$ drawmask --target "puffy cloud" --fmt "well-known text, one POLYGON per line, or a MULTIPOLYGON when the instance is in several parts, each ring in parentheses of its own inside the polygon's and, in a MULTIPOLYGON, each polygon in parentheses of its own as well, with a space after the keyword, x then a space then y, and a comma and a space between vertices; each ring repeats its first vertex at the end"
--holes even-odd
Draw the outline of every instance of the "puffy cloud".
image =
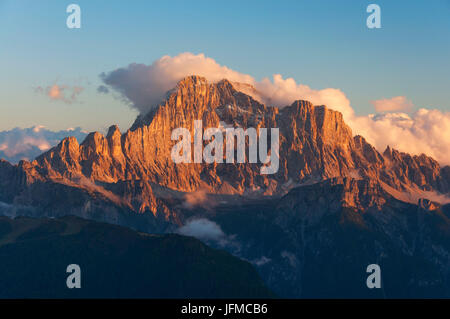
POLYGON ((73 86, 53 84, 44 88, 40 86, 35 88, 35 92, 39 93, 44 94, 49 98, 54 101, 61 101, 67 104, 71 104, 77 101, 77 97, 80 95, 84 88, 80 86, 73 86))
POLYGON ((233 251, 237 253, 240 248, 240 244, 236 240, 235 235, 229 235, 225 234, 220 226, 214 222, 208 219, 204 218, 195 218, 188 221, 185 225, 180 227, 176 232, 181 235, 194 237, 208 244, 218 245, 220 247, 227 247, 233 251))
POLYGON ((23 159, 31 160, 58 143, 62 139, 69 136, 75 136, 80 142, 87 134, 79 128, 59 131, 53 131, 45 129, 42 125, 23 129, 17 128, 7 131, 0 131, 0 158, 3 158, 11 162, 15 163, 23 159))
POLYGON ((233 251, 238 252, 240 248, 240 244, 236 240, 234 235, 229 235, 225 234, 220 226, 216 223, 208 219, 204 218, 195 218, 190 220, 183 226, 175 232, 182 235, 194 237, 204 242, 217 245, 220 247, 224 247, 226 246, 233 250, 233 251))
POLYGON ((404 96, 398 96, 388 99, 383 99, 371 101, 371 102, 374 106, 375 110, 378 112, 392 112, 405 111, 409 111, 413 108, 413 103, 404 96))
POLYGON ((62 99, 63 97, 62 91, 65 89, 55 84, 49 88, 48 91, 48 96, 52 99, 59 100, 57 99, 62 99))
POLYGON ((253 81, 252 77, 232 70, 224 66, 220 66, 215 60, 205 57, 203 54, 195 55, 191 53, 183 53, 175 57, 165 56, 159 59, 150 65, 139 64, 133 63, 124 68, 120 68, 108 73, 104 73, 100 75, 104 83, 108 85, 123 95, 125 99, 131 102, 131 105, 144 114, 164 99, 166 92, 175 87, 177 82, 187 76, 192 75, 198 75, 207 77, 211 81, 218 81, 225 78, 230 80, 248 83, 253 81))
POLYGON ((200 219, 195 219, 190 221, 185 225, 181 227, 178 231, 178 233, 188 236, 196 237, 196 238, 204 240, 212 240, 217 241, 225 238, 225 234, 219 225, 207 219, 203 218, 198 218, 200 219))
POLYGON ((344 114, 344 116, 349 116, 353 115, 353 110, 350 105, 350 102, 346 96, 341 90, 333 88, 328 88, 320 90, 313 89, 306 85, 301 84, 297 84, 293 78, 284 79, 280 74, 275 74, 272 81, 265 77, 262 81, 251 83, 257 89, 259 96, 259 100, 269 105, 281 107, 292 104, 296 100, 307 100, 316 105, 326 105, 344 114))
POLYGON ((423 108, 410 115, 403 113, 392 113, 372 115, 361 117, 352 117, 349 122, 354 131, 363 136, 379 150, 382 151, 389 145, 398 150, 414 154, 419 154, 423 153, 436 159, 442 164, 450 165, 450 112, 444 112, 437 110, 432 110, 423 108))
MULTIPOLYGON (((433 157, 444 164, 450 164, 450 136, 449 125, 450 117, 449 113, 437 110, 421 109, 410 116, 404 113, 392 113, 364 116, 357 116, 352 107, 349 100, 341 90, 334 88, 328 88, 317 90, 303 84, 299 84, 292 78, 284 78, 279 74, 273 75, 272 80, 265 78, 257 82, 252 76, 238 72, 220 64, 202 54, 183 53, 174 57, 164 56, 150 65, 138 64, 131 64, 126 67, 117 69, 111 72, 101 74, 104 83, 120 93, 125 100, 142 113, 146 113, 165 98, 166 92, 174 88, 177 82, 188 75, 198 75, 206 77, 209 81, 214 82, 225 78, 231 81, 249 84, 255 88, 244 85, 235 85, 243 92, 268 105, 283 107, 299 99, 308 100, 317 105, 326 105, 330 108, 341 112, 355 134, 360 134, 381 151, 388 145, 398 150, 415 154, 424 153, 433 157)), ((372 101, 377 111, 382 112, 404 111, 412 108, 412 104, 405 96, 398 96, 393 98, 372 101)))
POLYGON ((97 89, 97 92, 100 93, 106 94, 109 93, 109 89, 104 85, 100 85, 97 89))
POLYGON ((266 78, 261 81, 256 81, 252 76, 238 72, 217 63, 214 59, 206 57, 202 54, 183 53, 174 57, 164 56, 150 65, 132 63, 126 67, 117 69, 108 73, 104 73, 100 75, 105 84, 119 92, 132 106, 144 114, 164 99, 166 92, 175 87, 177 82, 187 76, 192 75, 205 76, 210 82, 216 82, 225 79, 235 82, 250 84, 255 87, 256 91, 248 92, 256 99, 267 104, 282 107, 290 104, 297 99, 304 99, 316 104, 324 104, 344 112, 351 110, 349 101, 340 90, 334 89, 314 90, 305 85, 297 85, 293 78, 283 79, 280 74, 273 75, 273 82, 266 78))

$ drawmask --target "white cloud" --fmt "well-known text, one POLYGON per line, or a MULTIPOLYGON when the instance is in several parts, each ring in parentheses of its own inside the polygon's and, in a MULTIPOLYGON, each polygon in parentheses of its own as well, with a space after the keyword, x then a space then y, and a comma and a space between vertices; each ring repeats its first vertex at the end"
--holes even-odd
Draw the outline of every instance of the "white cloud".
POLYGON ((35 88, 35 92, 39 93, 44 94, 51 100, 56 101, 61 101, 67 104, 71 104, 77 101, 78 95, 80 95, 84 88, 80 86, 73 86, 53 84, 44 88, 40 86, 35 88))
MULTIPOLYGON (((325 105, 342 113, 346 122, 353 129, 353 133, 362 135, 382 152, 388 144, 398 150, 415 154, 424 153, 433 157, 444 164, 450 164, 450 113, 437 110, 421 109, 410 116, 404 113, 390 113, 373 116, 356 116, 348 98, 341 90, 334 88, 328 88, 317 90, 303 84, 299 84, 292 78, 284 78, 279 74, 274 74, 272 80, 266 78, 257 82, 252 76, 238 72, 220 64, 202 54, 183 53, 174 57, 164 56, 150 65, 134 64, 101 75, 104 83, 119 92, 131 105, 142 113, 146 113, 153 107, 163 100, 167 91, 175 87, 176 83, 183 78, 190 75, 198 75, 206 77, 209 81, 214 82, 225 78, 233 82, 240 82, 252 85, 257 90, 250 90, 244 86, 242 90, 265 104, 281 107, 288 105, 299 99, 308 100, 316 105, 325 105)), ((405 96, 398 96, 393 98, 373 101, 375 108, 381 112, 403 111, 411 109, 412 104, 405 96)))
POLYGON ((392 112, 405 111, 409 111, 413 108, 413 103, 404 96, 397 96, 389 99, 383 99, 371 101, 371 102, 374 106, 375 110, 378 112, 392 112))
POLYGON ((350 105, 350 102, 346 96, 341 90, 333 88, 327 88, 319 90, 313 89, 306 85, 301 84, 297 84, 293 78, 284 79, 280 74, 275 74, 272 81, 265 77, 262 81, 252 83, 260 94, 260 100, 269 105, 281 107, 292 104, 296 100, 307 100, 316 105, 326 105, 329 107, 339 111, 345 115, 343 116, 349 116, 353 114, 353 110, 350 105))
POLYGON ((64 138, 70 136, 75 136, 79 141, 84 139, 86 132, 83 132, 80 128, 55 131, 48 130, 43 126, 34 126, 34 127, 22 129, 23 128, 15 128, 9 131, 0 131, 0 158, 3 158, 11 162, 15 163, 22 159, 31 160, 58 143, 64 138))
POLYGON ((175 87, 177 82, 187 76, 192 75, 198 75, 207 77, 209 81, 218 81, 225 78, 230 80, 248 83, 253 81, 252 77, 232 70, 224 66, 220 66, 215 60, 205 57, 203 54, 195 55, 191 53, 183 53, 175 57, 165 56, 156 61, 150 65, 138 64, 132 63, 126 67, 115 70, 106 74, 101 74, 101 77, 105 83, 122 94, 132 105, 142 113, 146 113, 154 106, 163 100, 167 91, 175 87))
POLYGON ((211 240, 218 241, 223 240, 226 236, 219 225, 207 219, 203 218, 198 218, 200 219, 195 219, 190 221, 183 226, 177 232, 183 235, 194 237, 203 240, 211 240))
POLYGON ((225 79, 235 82, 247 83, 253 85, 258 92, 253 94, 255 98, 267 104, 282 107, 290 104, 297 99, 306 99, 316 104, 326 104, 344 112, 350 111, 350 104, 344 93, 336 89, 314 90, 305 85, 297 85, 292 78, 284 79, 279 74, 273 75, 273 82, 266 78, 258 82, 252 76, 238 72, 217 63, 214 59, 206 57, 202 54, 182 53, 175 57, 165 56, 150 65, 138 64, 131 64, 124 68, 120 68, 108 73, 103 73, 101 77, 105 83, 120 93, 137 109, 142 113, 146 113, 153 107, 164 99, 166 92, 175 87, 178 81, 189 75, 197 75, 206 77, 208 81, 215 82, 225 79))

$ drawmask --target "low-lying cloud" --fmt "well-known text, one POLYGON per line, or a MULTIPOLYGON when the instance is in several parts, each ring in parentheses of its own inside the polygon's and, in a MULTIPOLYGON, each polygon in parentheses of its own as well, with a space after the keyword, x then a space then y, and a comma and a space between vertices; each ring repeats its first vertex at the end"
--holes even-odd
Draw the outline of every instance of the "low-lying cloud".
POLYGON ((226 237, 224 233, 219 225, 209 220, 204 218, 196 219, 190 221, 185 225, 181 227, 178 231, 178 233, 188 236, 191 236, 199 239, 206 240, 213 240, 217 241, 222 239, 226 237))
POLYGON ((104 85, 100 85, 99 87, 98 85, 97 92, 100 93, 105 94, 109 93, 109 89, 104 85))
POLYGON ((49 130, 42 126, 37 126, 29 128, 17 128, 7 131, 0 131, 0 157, 9 161, 15 163, 23 159, 28 160, 32 160, 36 157, 59 143, 64 138, 70 136, 74 136, 80 141, 84 139, 87 134, 79 128, 56 131, 49 130))
POLYGON ((220 226, 216 223, 208 219, 204 218, 197 218, 189 220, 184 226, 179 228, 176 232, 182 235, 194 237, 204 242, 208 243, 212 243, 222 247, 228 246, 236 248, 239 245, 235 241, 235 236, 225 234, 220 226))
POLYGON ((174 57, 165 56, 148 65, 134 63, 101 75, 104 84, 120 93, 130 106, 145 114, 164 99, 167 91, 175 87, 177 82, 188 75, 198 75, 206 77, 210 82, 216 82, 225 78, 233 82, 247 83, 253 86, 255 90, 242 86, 242 91, 252 96, 257 100, 268 105, 282 107, 289 105, 296 100, 308 100, 315 105, 324 105, 342 113, 346 122, 353 129, 353 133, 362 135, 381 152, 389 145, 398 150, 415 154, 424 153, 433 157, 443 164, 450 164, 450 113, 422 108, 412 115, 404 113, 389 113, 410 111, 413 103, 403 96, 399 96, 389 99, 381 99, 372 102, 377 112, 386 112, 382 114, 363 116, 357 116, 346 95, 340 90, 336 88, 314 89, 306 85, 297 83, 293 78, 284 78, 279 74, 274 74, 271 79, 267 78, 257 81, 250 75, 244 74, 219 64, 213 59, 207 57, 203 54, 182 53, 174 57))

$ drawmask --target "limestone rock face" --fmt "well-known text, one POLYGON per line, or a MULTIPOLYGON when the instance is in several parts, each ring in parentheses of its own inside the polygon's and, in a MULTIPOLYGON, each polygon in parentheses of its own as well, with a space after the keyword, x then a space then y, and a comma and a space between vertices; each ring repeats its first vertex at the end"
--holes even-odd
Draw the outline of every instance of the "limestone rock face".
POLYGON ((388 148, 382 155, 361 136, 354 137, 350 128, 345 124, 341 113, 329 109, 325 106, 315 106, 306 101, 296 101, 291 105, 280 109, 263 105, 234 87, 238 85, 225 80, 212 84, 197 75, 183 79, 168 95, 167 100, 147 114, 138 117, 131 129, 122 135, 116 125, 111 127, 106 137, 97 132, 89 134, 80 146, 74 138, 67 138, 56 147, 39 157, 33 164, 44 178, 83 176, 96 181, 111 183, 128 180, 147 180, 176 190, 193 191, 199 188, 205 188, 212 192, 241 193, 258 190, 262 193, 269 194, 284 192, 286 184, 314 182, 333 177, 344 176, 379 179, 396 189, 413 186, 425 190, 449 191, 448 184, 441 175, 441 169, 438 163, 425 155, 411 156, 388 148), (173 129, 181 127, 189 129, 193 143, 194 120, 202 120, 203 128, 237 127, 248 128, 280 128, 280 166, 278 172, 272 175, 260 175, 261 164, 245 163, 233 165, 216 163, 212 164, 175 164, 171 158, 171 150, 177 141, 170 140, 173 129))
MULTIPOLYGON (((77 185, 101 194, 138 212, 149 210, 155 214, 162 209, 165 214, 170 214, 167 207, 160 207, 153 191, 155 185, 176 191, 189 192, 201 189, 211 193, 260 196, 267 195, 282 195, 295 186, 314 183, 333 178, 348 178, 356 180, 369 180, 397 191, 413 190, 428 191, 446 194, 450 191, 450 167, 441 168, 435 160, 425 155, 413 156, 388 148, 382 155, 361 136, 355 136, 343 120, 343 115, 324 106, 316 106, 307 101, 297 101, 283 108, 270 107, 262 104, 241 91, 249 92, 255 90, 250 86, 223 80, 216 83, 208 83, 204 77, 190 76, 180 81, 174 89, 168 92, 166 100, 146 114, 140 115, 130 129, 122 134, 117 126, 111 126, 106 137, 97 132, 90 133, 80 145, 74 137, 68 137, 31 163, 21 162, 17 167, 0 161, 0 176, 5 184, 0 192, 10 202, 14 196, 36 182, 54 182, 73 187, 77 185), (191 142, 194 143, 194 120, 201 120, 203 128, 233 128, 279 129, 279 170, 273 175, 264 175, 260 173, 261 163, 248 163, 249 141, 246 142, 246 163, 225 163, 226 149, 223 153, 223 163, 174 163, 171 157, 172 148, 178 142, 171 139, 172 131, 177 128, 187 128, 191 134, 191 142)), ((269 138, 267 147, 272 151, 269 138)), ((204 146, 210 142, 204 141, 204 146)))

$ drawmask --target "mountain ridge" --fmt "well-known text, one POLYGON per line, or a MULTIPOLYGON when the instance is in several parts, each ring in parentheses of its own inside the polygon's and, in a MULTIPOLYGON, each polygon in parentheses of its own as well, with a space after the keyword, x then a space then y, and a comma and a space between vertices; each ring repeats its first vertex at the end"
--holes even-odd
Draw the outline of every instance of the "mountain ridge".
MULTIPOLYGON (((121 133, 117 126, 111 126, 106 136, 93 131, 80 143, 74 138, 67 138, 32 162, 22 161, 16 166, 0 159, 0 213, 7 216, 56 217, 71 215, 124 226, 146 233, 175 233, 192 225, 215 228, 214 236, 202 240, 212 247, 223 249, 240 258, 251 262, 272 291, 283 297, 415 297, 446 296, 450 295, 449 214, 448 196, 450 181, 450 167, 440 167, 439 163, 425 155, 414 156, 388 148, 382 154, 361 136, 354 136, 340 113, 323 106, 316 106, 307 101, 297 101, 281 109, 264 105, 237 89, 227 80, 209 84, 204 78, 193 76, 180 81, 176 89, 169 92, 166 100, 147 114, 139 116, 128 131, 121 133), (261 175, 259 163, 211 163, 174 164, 169 153, 174 143, 171 139, 172 129, 185 126, 192 132, 195 120, 203 120, 203 127, 280 128, 280 164, 278 172, 272 175, 261 175), (365 282, 367 264, 379 263, 386 273, 384 296, 378 291, 368 291, 365 282)), ((199 237, 191 228, 190 235, 199 237)))
POLYGON ((80 143, 73 137, 65 138, 55 147, 39 156, 32 163, 25 162, 17 165, 26 176, 27 182, 64 179, 73 180, 85 178, 94 182, 109 183, 132 180, 150 181, 172 189, 187 192, 205 188, 208 192, 245 194, 252 193, 264 195, 283 194, 288 184, 304 184, 339 176, 349 176, 378 180, 401 192, 414 188, 446 194, 450 191, 450 167, 441 167, 435 160, 423 154, 414 156, 388 148, 381 154, 361 136, 355 136, 344 121, 342 114, 323 106, 315 106, 306 101, 297 101, 281 109, 264 105, 234 88, 233 84, 226 79, 212 84, 200 76, 191 76, 180 81, 165 101, 145 115, 139 116, 129 130, 122 134, 117 126, 111 126, 106 135, 93 131, 80 143), (233 127, 280 128, 280 169, 275 175, 261 176, 257 164, 173 164, 169 153, 175 142, 171 140, 171 132, 174 128, 185 127, 193 132, 193 121, 197 119, 203 120, 203 127, 219 127, 225 124, 233 127))

